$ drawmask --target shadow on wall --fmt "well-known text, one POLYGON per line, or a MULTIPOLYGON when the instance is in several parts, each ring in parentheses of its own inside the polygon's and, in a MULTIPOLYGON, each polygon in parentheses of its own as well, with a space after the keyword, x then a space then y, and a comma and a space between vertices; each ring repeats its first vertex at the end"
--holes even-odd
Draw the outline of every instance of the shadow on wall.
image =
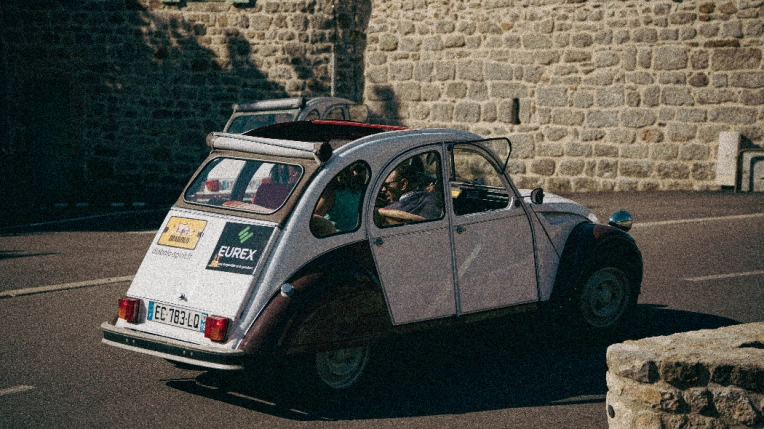
POLYGON ((256 12, 254 6, 216 16, 229 21, 224 26, 205 13, 181 15, 184 6, 168 8, 154 2, 131 0, 120 2, 79 2, 47 1, 25 2, 18 0, 0 4, 1 38, 4 56, 5 99, 9 107, 3 110, 9 127, 0 145, 4 166, 0 181, 14 186, 0 186, 0 206, 25 209, 82 201, 97 204, 138 201, 161 204, 173 201, 206 154, 205 137, 209 132, 221 129, 231 111, 231 103, 289 96, 327 96, 331 90, 330 67, 332 41, 336 47, 337 73, 336 95, 361 101, 364 84, 363 57, 366 45, 365 31, 371 12, 370 0, 340 2, 336 10, 317 10, 314 4, 295 14, 256 12), (270 20, 270 31, 252 32, 254 19, 270 20), (264 34, 272 32, 279 36, 269 39, 264 34), (222 35, 223 44, 213 44, 222 35))
POLYGON ((372 89, 373 95, 371 98, 376 101, 374 109, 370 109, 369 118, 369 122, 393 125, 402 125, 400 115, 400 104, 393 89, 387 86, 377 86, 372 89))

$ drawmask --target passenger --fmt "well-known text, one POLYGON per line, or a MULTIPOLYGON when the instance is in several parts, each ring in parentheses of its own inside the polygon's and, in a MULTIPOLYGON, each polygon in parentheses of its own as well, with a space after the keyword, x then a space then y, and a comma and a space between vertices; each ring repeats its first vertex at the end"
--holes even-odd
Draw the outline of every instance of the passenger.
POLYGON ((356 228, 358 222, 360 202, 367 180, 365 167, 361 164, 356 164, 347 169, 343 170, 337 177, 337 181, 334 190, 334 203, 326 214, 326 218, 334 224, 338 231, 348 231, 356 228))
POLYGON ((355 229, 358 223, 361 198, 366 185, 367 177, 366 168, 361 164, 355 164, 339 173, 330 183, 321 195, 314 211, 314 218, 312 226, 316 226, 315 233, 320 236, 340 231, 349 231, 355 229), (333 231, 318 219, 314 219, 317 216, 330 221, 334 229, 333 231))

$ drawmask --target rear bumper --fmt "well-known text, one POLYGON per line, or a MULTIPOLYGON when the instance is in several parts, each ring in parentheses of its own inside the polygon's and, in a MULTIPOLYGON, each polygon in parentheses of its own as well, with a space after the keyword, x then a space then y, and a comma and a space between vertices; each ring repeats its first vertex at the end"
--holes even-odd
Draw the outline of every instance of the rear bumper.
POLYGON ((202 367, 224 370, 238 370, 243 369, 243 361, 246 354, 241 350, 216 349, 131 330, 117 327, 105 321, 101 326, 103 333, 102 343, 112 346, 151 355, 174 361, 202 367))

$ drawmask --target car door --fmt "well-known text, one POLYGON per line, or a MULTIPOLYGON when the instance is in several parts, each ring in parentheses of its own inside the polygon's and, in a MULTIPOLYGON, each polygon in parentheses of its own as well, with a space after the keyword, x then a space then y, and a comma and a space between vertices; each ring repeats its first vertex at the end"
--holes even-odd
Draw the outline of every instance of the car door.
POLYGON ((442 172, 442 145, 433 145, 404 154, 394 160, 382 172, 372 190, 377 199, 368 212, 368 234, 374 259, 394 324, 401 324, 450 316, 456 313, 449 219, 445 214, 442 172), (391 201, 390 196, 393 190, 401 192, 401 199, 391 201), (412 176, 405 180, 397 174, 405 171, 412 176), (409 207, 420 201, 426 201, 414 208, 409 207))
POLYGON ((456 274, 456 284, 459 313, 470 313, 538 300, 538 295, 533 235, 530 223, 521 201, 500 170, 495 160, 482 148, 474 144, 457 144, 449 146, 449 179, 450 211, 456 274))

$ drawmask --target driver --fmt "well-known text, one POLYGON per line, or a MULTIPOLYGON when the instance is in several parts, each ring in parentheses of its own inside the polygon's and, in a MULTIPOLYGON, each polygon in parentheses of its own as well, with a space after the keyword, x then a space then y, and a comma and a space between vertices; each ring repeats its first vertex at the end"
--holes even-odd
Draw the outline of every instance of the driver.
POLYGON ((389 174, 384 183, 377 198, 378 214, 385 218, 388 224, 395 224, 405 222, 413 222, 439 218, 441 214, 435 195, 419 188, 423 173, 417 169, 415 165, 404 162, 389 174))

